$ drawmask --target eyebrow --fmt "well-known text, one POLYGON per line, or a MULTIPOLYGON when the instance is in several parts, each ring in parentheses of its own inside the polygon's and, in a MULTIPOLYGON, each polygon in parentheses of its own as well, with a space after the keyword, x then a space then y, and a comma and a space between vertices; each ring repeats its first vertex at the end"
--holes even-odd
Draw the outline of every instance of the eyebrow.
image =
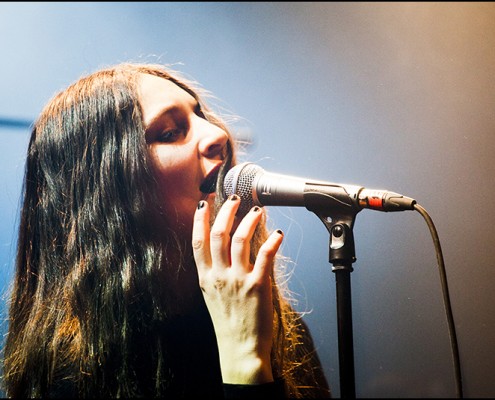
POLYGON ((171 105, 164 108, 153 117, 150 122, 146 124, 146 121, 145 124, 145 131, 147 131, 153 127, 153 125, 157 124, 159 120, 160 120, 167 114, 169 114, 176 111, 179 107, 176 105, 171 105))
MULTIPOLYGON (((152 118, 148 124, 145 123, 145 131, 152 129, 154 125, 160 121, 164 116, 168 114, 172 114, 182 110, 182 102, 180 105, 176 104, 172 104, 165 107, 161 110, 152 118)), ((200 103, 194 98, 190 105, 192 105, 193 112, 195 113, 199 110, 202 111, 200 103)))

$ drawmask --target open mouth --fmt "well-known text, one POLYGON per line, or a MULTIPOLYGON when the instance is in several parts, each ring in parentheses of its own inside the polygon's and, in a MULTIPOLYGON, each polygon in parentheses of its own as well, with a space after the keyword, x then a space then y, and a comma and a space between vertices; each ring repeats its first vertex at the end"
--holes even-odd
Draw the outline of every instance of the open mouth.
POLYGON ((200 191, 205 194, 214 193, 216 189, 216 185, 218 177, 219 172, 220 164, 219 165, 213 168, 207 176, 200 186, 200 191))

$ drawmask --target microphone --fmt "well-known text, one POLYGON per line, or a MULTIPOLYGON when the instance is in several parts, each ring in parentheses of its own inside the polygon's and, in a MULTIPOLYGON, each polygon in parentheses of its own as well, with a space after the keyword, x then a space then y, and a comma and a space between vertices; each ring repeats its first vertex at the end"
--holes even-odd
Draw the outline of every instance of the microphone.
POLYGON ((414 210, 415 200, 397 193, 384 190, 374 190, 355 185, 341 184, 265 172, 263 168, 253 163, 247 162, 235 166, 228 171, 225 177, 223 190, 226 197, 236 193, 241 199, 241 204, 238 213, 246 213, 254 206, 305 206, 309 211, 322 212, 327 212, 331 210, 346 211, 356 213, 365 208, 384 212, 414 210))

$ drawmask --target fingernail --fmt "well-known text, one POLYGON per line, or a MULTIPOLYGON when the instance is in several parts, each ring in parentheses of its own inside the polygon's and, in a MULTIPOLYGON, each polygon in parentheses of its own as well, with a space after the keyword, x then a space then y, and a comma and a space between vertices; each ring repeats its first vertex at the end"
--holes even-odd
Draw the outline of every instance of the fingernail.
POLYGON ((277 228, 276 232, 281 235, 283 236, 284 234, 282 230, 278 229, 277 228))
POLYGON ((258 212, 262 209, 258 206, 254 206, 252 209, 253 212, 258 212))
POLYGON ((239 199, 239 196, 235 194, 233 194, 229 196, 228 199, 234 201, 239 199))
POLYGON ((197 208, 198 210, 204 207, 206 203, 204 202, 206 201, 203 200, 199 201, 197 208))

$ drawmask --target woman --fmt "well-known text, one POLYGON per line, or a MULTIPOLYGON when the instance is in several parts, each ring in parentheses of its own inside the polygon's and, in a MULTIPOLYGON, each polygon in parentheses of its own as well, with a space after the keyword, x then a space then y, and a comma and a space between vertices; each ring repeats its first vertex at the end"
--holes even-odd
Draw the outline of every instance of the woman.
POLYGON ((279 274, 284 273, 276 255, 284 234, 279 231, 267 234, 264 211, 256 206, 245 215, 237 215, 239 197, 223 198, 221 184, 226 171, 236 163, 233 141, 225 125, 202 101, 199 88, 162 66, 129 64, 103 69, 79 80, 49 102, 34 125, 28 151, 14 283, 11 297, 8 334, 4 352, 4 384, 8 397, 191 397, 212 398, 252 396, 325 397, 330 393, 308 331, 291 305, 279 274))

